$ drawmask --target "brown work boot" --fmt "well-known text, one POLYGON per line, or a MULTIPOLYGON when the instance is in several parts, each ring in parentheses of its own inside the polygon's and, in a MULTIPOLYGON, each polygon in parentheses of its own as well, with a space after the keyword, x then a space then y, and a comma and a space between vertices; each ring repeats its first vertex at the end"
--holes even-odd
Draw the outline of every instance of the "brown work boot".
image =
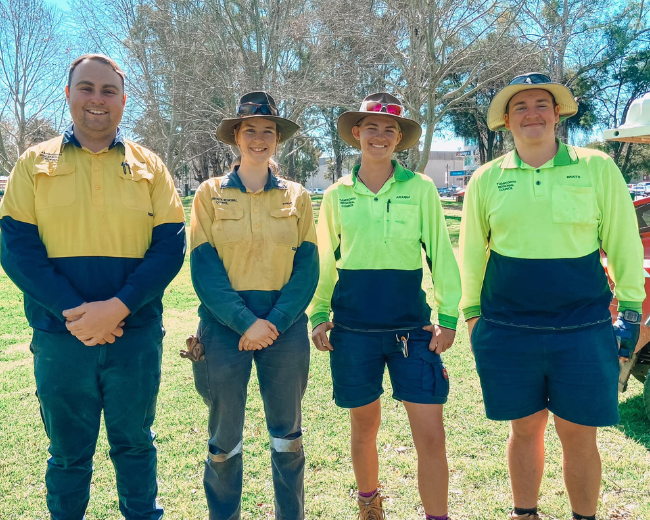
POLYGON ((357 501, 359 506, 359 514, 358 516, 359 520, 381 520, 385 519, 385 514, 382 505, 383 498, 378 491, 375 494, 367 498, 359 496, 357 501))
POLYGON ((509 519, 512 520, 541 520, 538 514, 531 514, 519 515, 517 514, 513 511, 510 512, 509 519))

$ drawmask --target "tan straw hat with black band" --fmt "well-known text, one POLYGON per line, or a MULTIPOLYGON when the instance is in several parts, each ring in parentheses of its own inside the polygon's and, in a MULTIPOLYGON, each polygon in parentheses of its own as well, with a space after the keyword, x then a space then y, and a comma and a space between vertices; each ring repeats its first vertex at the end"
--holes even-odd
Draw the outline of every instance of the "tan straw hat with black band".
POLYGON ((405 109, 399 100, 394 96, 387 93, 381 92, 371 94, 364 99, 362 103, 359 111, 349 111, 344 113, 338 118, 337 129, 339 134, 344 141, 355 148, 360 149, 360 143, 352 133, 352 128, 358 125, 363 118, 372 115, 379 115, 389 117, 398 122, 402 135, 402 139, 395 148, 395 152, 406 150, 417 144, 422 132, 421 126, 415 121, 403 116, 405 109))
POLYGON ((556 103, 560 108, 560 121, 570 118, 578 112, 578 106, 569 88, 564 85, 552 82, 548 76, 540 73, 533 72, 517 76, 504 88, 495 96, 491 103, 488 111, 487 122, 489 129, 493 131, 501 130, 505 130, 505 123, 504 118, 507 106, 511 98, 518 93, 525 90, 540 89, 548 91, 554 98, 556 103))
POLYGON ((286 118, 280 117, 275 101, 268 93, 260 91, 245 94, 240 100, 237 106, 237 117, 231 118, 225 118, 220 122, 216 133, 219 140, 227 144, 237 146, 235 139, 234 131, 235 127, 245 120, 254 117, 260 117, 275 122, 277 126, 277 130, 280 135, 279 142, 284 142, 294 135, 300 128, 300 126, 286 118))

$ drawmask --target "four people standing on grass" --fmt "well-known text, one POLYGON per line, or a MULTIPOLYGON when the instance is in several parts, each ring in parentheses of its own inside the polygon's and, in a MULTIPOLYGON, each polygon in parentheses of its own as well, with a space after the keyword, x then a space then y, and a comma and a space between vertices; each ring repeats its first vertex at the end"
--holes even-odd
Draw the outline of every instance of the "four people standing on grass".
POLYGON ((575 520, 595 520, 601 479, 601 463, 596 440, 598 427, 618 424, 618 349, 609 310, 612 294, 601 262, 600 247, 605 251, 620 308, 616 329, 624 347, 638 340, 644 289, 643 253, 635 212, 623 177, 610 156, 599 151, 568 146, 555 138, 555 128, 561 119, 575 115, 578 108, 569 89, 542 74, 532 73, 518 76, 493 99, 487 116, 491 130, 511 130, 516 149, 476 170, 469 184, 464 203, 460 237, 460 258, 463 289, 461 304, 468 326, 488 419, 510 421, 511 429, 507 452, 514 503, 512 520, 538 520, 537 506, 544 465, 544 438, 549 412, 553 413, 555 427, 563 448, 563 474, 575 520))
POLYGON ((338 119, 338 132, 348 144, 361 150, 361 163, 326 191, 321 206, 317 231, 320 262, 320 280, 308 312, 313 328, 312 338, 317 349, 329 352, 335 401, 338 406, 350 409, 352 461, 358 488, 359 517, 363 520, 378 520, 384 517, 382 498, 378 490, 379 465, 376 441, 381 419, 380 398, 384 371, 387 365, 392 382, 394 398, 403 402, 407 412, 418 457, 418 485, 427 519, 447 520, 448 472, 443 421, 443 407, 449 392, 448 375, 440 357, 454 342, 460 296, 460 278, 437 190, 429 177, 407 170, 391 157, 394 152, 408 149, 418 143, 421 131, 419 124, 404 116, 404 108, 398 99, 388 93, 376 93, 365 98, 359 111, 346 112, 338 119), (423 249, 434 281, 434 298, 439 325, 431 325, 431 313, 422 284, 423 275, 422 254, 423 249))
MULTIPOLYGON (((255 362, 268 427, 277 519, 304 519, 304 453, 302 443, 301 406, 309 371, 308 304, 315 347, 330 354, 335 403, 350 410, 352 462, 358 488, 359 517, 368 520, 384 518, 376 441, 381 418, 382 378, 387 365, 395 398, 405 404, 418 457, 418 487, 427 519, 447 520, 448 477, 442 409, 450 386, 440 355, 454 343, 459 300, 467 321, 488 418, 511 421, 508 458, 514 503, 512 520, 535 520, 544 463, 544 434, 550 409, 563 449, 564 477, 575 520, 595 520, 601 473, 595 428, 617 423, 618 336, 624 348, 637 343, 644 291, 643 254, 626 185, 611 158, 599 152, 567 146, 554 138, 556 123, 578 111, 570 91, 539 73, 520 75, 494 98, 488 116, 489 128, 511 130, 516 149, 476 171, 466 193, 460 240, 462 285, 437 192, 429 177, 404 169, 391 155, 417 145, 422 130, 393 95, 378 92, 365 98, 359 110, 342 114, 337 129, 346 143, 361 150, 361 163, 324 193, 317 234, 310 199, 302 185, 279 178, 272 158, 278 144, 290 138, 300 127, 279 114, 274 98, 262 91, 242 96, 235 117, 223 119, 216 133, 220 141, 237 147, 241 154, 228 175, 206 181, 198 188, 192 208, 190 261, 193 284, 200 300, 198 337, 206 352, 192 364, 196 388, 209 408, 209 437, 204 482, 211 520, 238 520, 241 516, 243 428, 249 378, 255 362), (613 332, 608 308, 612 296, 600 260, 600 245, 607 254, 620 312, 613 332), (422 250, 432 275, 438 324, 433 324, 422 286, 422 250)), ((118 127, 125 107, 124 73, 105 55, 84 55, 71 64, 66 92, 73 124, 62 136, 28 149, 15 164, 0 210, 1 266, 24 294, 26 315, 34 331, 31 347, 41 414, 51 444, 46 477, 48 507, 53 519, 82 519, 88 502, 94 450, 103 410, 117 481, 120 511, 128 519, 158 519, 163 511, 156 501, 156 452, 151 429, 160 379, 162 347, 162 292, 182 266, 185 250, 184 214, 171 177, 158 157, 124 137, 118 127)))
POLYGON ((278 144, 290 138, 300 128, 295 123, 279 116, 275 101, 266 92, 253 92, 243 96, 238 104, 236 117, 221 120, 216 136, 223 142, 237 147, 241 154, 229 175, 207 180, 198 189, 192 206, 191 227, 191 270, 193 285, 200 299, 198 339, 205 348, 205 359, 193 364, 196 389, 209 407, 209 436, 204 483, 211 520, 236 520, 240 518, 243 471, 242 450, 247 388, 254 361, 268 427, 275 498, 275 517, 279 520, 302 520, 304 516, 304 457, 301 422, 301 402, 307 385, 310 353, 305 310, 313 295, 318 279, 318 257, 314 219, 309 194, 302 185, 279 178, 272 158, 278 144))

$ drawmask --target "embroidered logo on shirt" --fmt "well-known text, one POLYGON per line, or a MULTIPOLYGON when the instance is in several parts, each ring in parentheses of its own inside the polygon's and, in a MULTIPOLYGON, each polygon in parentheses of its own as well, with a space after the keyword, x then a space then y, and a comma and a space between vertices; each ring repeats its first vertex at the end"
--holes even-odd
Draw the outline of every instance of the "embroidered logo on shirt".
POLYGON ((60 154, 56 153, 50 153, 42 152, 38 155, 48 162, 58 162, 60 154))
POLYGON ((395 198, 397 199, 409 199, 411 198, 410 195, 400 195, 395 198))
POLYGON ((282 205, 290 205, 288 206, 292 205, 292 202, 283 202, 282 205))
POLYGON ((349 208, 353 207, 356 200, 356 197, 351 197, 349 198, 345 198, 339 199, 339 203, 341 208, 349 208))
POLYGON ((567 175, 566 179, 577 179, 581 178, 580 175, 567 175))
POLYGON ((216 204, 221 205, 228 205, 229 202, 237 202, 237 199, 226 199, 218 197, 212 197, 212 199, 216 204))
POLYGON ((496 183, 497 187, 500 192, 505 191, 509 191, 513 190, 514 186, 516 183, 515 179, 510 181, 498 182, 496 183))

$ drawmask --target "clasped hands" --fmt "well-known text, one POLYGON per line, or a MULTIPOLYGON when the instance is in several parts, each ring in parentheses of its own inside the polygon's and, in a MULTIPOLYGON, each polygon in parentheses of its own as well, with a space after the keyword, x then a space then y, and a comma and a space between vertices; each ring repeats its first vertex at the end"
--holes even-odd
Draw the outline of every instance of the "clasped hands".
POLYGON ((261 319, 257 319, 255 323, 241 336, 239 343, 239 350, 241 351, 260 350, 269 346, 279 337, 279 332, 274 324, 267 320, 261 319))
POLYGON ((66 319, 66 326, 70 333, 87 346, 103 345, 107 343, 113 344, 116 338, 123 335, 124 320, 130 311, 122 301, 115 297, 108 300, 85 303, 77 307, 63 311, 63 315, 66 319))

